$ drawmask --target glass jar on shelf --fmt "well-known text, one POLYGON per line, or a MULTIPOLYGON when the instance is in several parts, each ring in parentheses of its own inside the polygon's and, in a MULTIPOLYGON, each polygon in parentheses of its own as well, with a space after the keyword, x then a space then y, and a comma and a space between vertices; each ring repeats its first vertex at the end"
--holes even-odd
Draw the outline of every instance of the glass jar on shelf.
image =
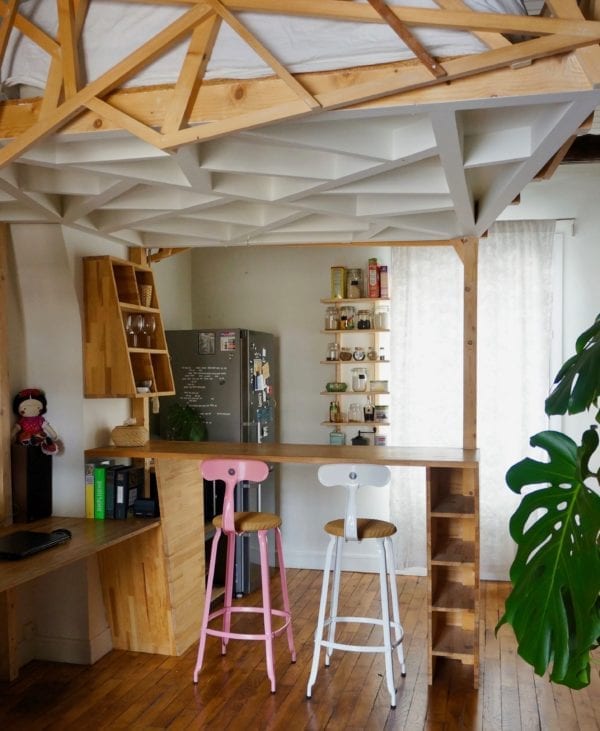
POLYGON ((359 346, 356 346, 353 353, 353 359, 356 361, 362 361, 365 359, 366 355, 363 347, 359 346))
POLYGON ((347 269, 346 274, 346 295, 348 299, 356 299, 361 298, 363 289, 362 284, 362 269, 356 268, 347 269))
POLYGON ((382 330, 389 330, 390 324, 389 308, 384 305, 378 305, 376 308, 374 318, 375 325, 373 326, 377 329, 382 330))
POLYGON ((359 309, 357 315, 357 329, 371 329, 372 325, 372 311, 369 309, 359 309))
POLYGON ((340 321, 339 325, 340 329, 354 329, 355 325, 355 321, 356 311, 355 307, 351 306, 342 306, 340 309, 340 321))
POLYGON ((379 359, 380 361, 384 361, 386 360, 386 356, 385 349, 382 345, 379 349, 379 359))
POLYGON ((366 368, 352 368, 352 390, 355 392, 363 392, 367 391, 368 385, 368 374, 366 368))
POLYGON ((337 330, 339 326, 338 313, 338 309, 334 306, 330 306, 326 308, 325 321, 325 330, 337 330))
POLYGON ((352 352, 350 348, 345 346, 342 346, 339 355, 339 359, 342 361, 351 361, 352 359, 352 352))
POLYGON ((370 361, 376 361, 378 358, 378 354, 375 348, 376 347, 371 346, 368 348, 367 355, 367 359, 370 361))
POLYGON ((326 361, 339 361, 339 344, 335 342, 332 342, 328 344, 326 361))

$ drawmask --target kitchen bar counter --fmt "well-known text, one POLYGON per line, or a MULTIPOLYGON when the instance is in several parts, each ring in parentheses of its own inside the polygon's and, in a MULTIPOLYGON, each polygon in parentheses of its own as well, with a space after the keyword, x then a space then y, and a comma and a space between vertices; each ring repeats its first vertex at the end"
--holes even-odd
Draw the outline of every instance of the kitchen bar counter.
POLYGON ((399 466, 475 467, 478 462, 478 451, 450 448, 371 446, 338 446, 303 444, 262 443, 183 442, 160 440, 151 440, 141 447, 102 447, 86 450, 86 457, 126 458, 126 457, 201 461, 205 459, 229 457, 257 459, 272 463, 292 463, 319 464, 340 462, 372 463, 399 466))
POLYGON ((197 642, 205 594, 205 545, 203 484, 198 463, 209 458, 237 458, 258 459, 268 463, 316 465, 339 462, 384 464, 390 466, 426 467, 427 480, 427 533, 429 588, 429 679, 431 683, 438 657, 451 658, 473 666, 475 688, 478 682, 479 666, 478 632, 479 587, 478 451, 451 448, 313 445, 309 444, 189 442, 151 440, 141 447, 102 447, 86 450, 86 459, 100 458, 153 460, 156 475, 161 515, 159 540, 152 533, 139 537, 138 544, 127 560, 111 560, 110 554, 100 557, 102 589, 115 648, 180 655, 197 642))

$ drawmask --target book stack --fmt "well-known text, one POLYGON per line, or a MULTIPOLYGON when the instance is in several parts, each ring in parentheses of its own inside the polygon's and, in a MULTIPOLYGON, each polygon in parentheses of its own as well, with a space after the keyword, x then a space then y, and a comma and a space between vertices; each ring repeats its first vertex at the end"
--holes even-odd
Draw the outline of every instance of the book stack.
POLYGON ((125 519, 133 510, 133 505, 137 497, 143 493, 144 480, 145 474, 144 468, 129 466, 121 464, 113 464, 111 460, 99 461, 86 464, 85 479, 86 501, 86 517, 99 520, 110 519, 125 519))

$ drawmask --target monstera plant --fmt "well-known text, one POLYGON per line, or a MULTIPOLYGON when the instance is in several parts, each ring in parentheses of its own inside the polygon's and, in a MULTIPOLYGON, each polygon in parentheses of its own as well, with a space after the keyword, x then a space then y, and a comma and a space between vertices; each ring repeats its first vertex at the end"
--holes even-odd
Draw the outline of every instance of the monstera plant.
MULTIPOLYGON (((519 654, 542 676, 550 669, 550 680, 577 690, 589 684, 593 651, 600 642, 600 469, 595 473, 590 465, 599 443, 596 423, 583 433, 580 445, 561 432, 543 431, 531 437, 530 444, 546 451, 547 462, 526 458, 511 467, 505 476, 509 489, 524 496, 510 521, 510 534, 517 544, 517 552, 510 570, 512 588, 496 631, 504 624, 510 624, 515 632, 519 654)), ((576 354, 566 361, 556 376, 553 389, 545 401, 546 414, 575 414, 594 409, 596 422, 600 422, 600 314, 593 325, 576 340, 576 354)))

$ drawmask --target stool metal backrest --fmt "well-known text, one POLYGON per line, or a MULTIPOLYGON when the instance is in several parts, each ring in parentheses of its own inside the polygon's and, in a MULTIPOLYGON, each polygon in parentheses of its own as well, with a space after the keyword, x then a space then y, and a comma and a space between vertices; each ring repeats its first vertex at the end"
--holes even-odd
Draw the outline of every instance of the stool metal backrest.
POLYGON ((222 514, 223 518, 223 532, 227 534, 235 533, 234 520, 234 490, 237 484, 244 481, 255 482, 263 482, 269 474, 269 468, 266 463, 259 461, 224 459, 211 459, 202 463, 201 470, 203 478, 210 481, 221 480, 225 482, 225 491, 222 514))
POLYGON ((318 478, 323 486, 344 486, 347 490, 346 510, 344 524, 344 537, 346 541, 358 541, 356 496, 359 488, 367 486, 378 487, 384 487, 390 483, 391 473, 387 466, 370 464, 354 464, 342 463, 340 464, 329 464, 321 466, 318 471, 318 478))

